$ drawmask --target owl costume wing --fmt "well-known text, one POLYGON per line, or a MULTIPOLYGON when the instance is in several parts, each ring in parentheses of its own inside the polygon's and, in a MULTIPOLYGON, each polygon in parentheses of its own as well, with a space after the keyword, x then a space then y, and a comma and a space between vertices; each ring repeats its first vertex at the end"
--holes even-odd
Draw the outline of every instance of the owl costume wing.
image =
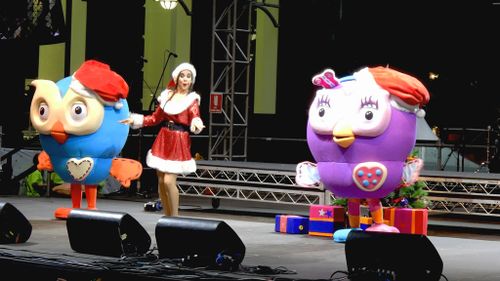
POLYGON ((141 176, 143 167, 141 163, 137 161, 132 159, 122 158, 114 158, 112 164, 110 171, 110 175, 116 179, 125 187, 129 187, 132 179, 133 180, 137 179, 141 176))
POLYGON ((299 186, 311 188, 316 188, 320 186, 320 176, 316 164, 308 161, 304 161, 304 162, 299 163, 296 168, 296 174, 295 181, 299 186))

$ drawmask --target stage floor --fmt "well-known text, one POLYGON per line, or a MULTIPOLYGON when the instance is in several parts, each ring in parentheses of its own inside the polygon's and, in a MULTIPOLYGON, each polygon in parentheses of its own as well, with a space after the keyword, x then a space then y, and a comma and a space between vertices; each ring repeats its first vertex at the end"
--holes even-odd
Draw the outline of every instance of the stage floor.
MULTIPOLYGON (((208 202, 182 197, 180 216, 204 219, 222 220, 228 224, 238 235, 245 245, 246 251, 241 266, 254 269, 257 265, 290 270, 290 272, 277 275, 270 274, 271 278, 277 277, 314 280, 327 279, 336 271, 347 271, 345 252, 345 244, 334 242, 331 238, 303 235, 278 233, 274 231, 274 215, 290 213, 286 210, 260 209, 258 213, 245 210, 235 211, 234 208, 224 207, 215 211, 210 208, 208 202)), ((482 231, 476 227, 467 231, 466 227, 447 227, 430 224, 428 237, 438 252, 444 264, 443 275, 449 280, 500 280, 500 231, 482 231)), ((12 204, 29 220, 33 227, 31 236, 26 243, 0 245, 0 253, 16 255, 39 255, 61 257, 67 260, 102 260, 115 259, 78 253, 71 249, 64 220, 53 219, 53 211, 58 207, 70 206, 70 198, 48 197, 32 198, 12 196, 1 196, 0 201, 12 204)), ((144 211, 144 203, 139 200, 122 200, 102 198, 98 200, 99 211, 111 211, 128 213, 144 227, 151 237, 151 248, 156 247, 155 234, 155 227, 163 213, 144 211)), ((402 259, 414 255, 402 248, 394 251, 394 255, 400 255, 402 259)), ((332 277, 337 278, 344 276, 340 274, 332 277)), ((440 280, 446 280, 443 276, 440 280)))

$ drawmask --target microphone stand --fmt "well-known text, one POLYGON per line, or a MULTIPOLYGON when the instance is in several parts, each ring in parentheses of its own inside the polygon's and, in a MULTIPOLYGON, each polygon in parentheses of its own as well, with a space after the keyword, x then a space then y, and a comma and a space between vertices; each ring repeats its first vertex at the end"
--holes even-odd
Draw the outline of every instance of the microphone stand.
POLYGON ((156 96, 158 90, 160 85, 163 78, 166 67, 167 66, 171 56, 176 56, 171 52, 169 50, 169 54, 166 61, 165 62, 162 72, 156 87, 154 93, 154 94, 149 105, 149 111, 153 111, 152 106, 155 100, 156 96))
MULTIPOLYGON (((177 55, 167 50, 169 54, 165 62, 161 75, 159 79, 148 108, 150 110, 148 111, 153 111, 153 104, 156 99, 156 95, 162 81, 166 67, 167 66, 171 56, 177 57, 177 55)), ((143 128, 139 129, 138 142, 138 162, 142 162, 141 158, 142 149, 141 151, 142 143, 142 139, 143 135, 142 133, 142 129, 143 128)), ((136 191, 137 195, 139 195, 145 198, 149 198, 151 196, 145 192, 141 192, 142 188, 140 178, 137 182, 137 187, 136 191)))

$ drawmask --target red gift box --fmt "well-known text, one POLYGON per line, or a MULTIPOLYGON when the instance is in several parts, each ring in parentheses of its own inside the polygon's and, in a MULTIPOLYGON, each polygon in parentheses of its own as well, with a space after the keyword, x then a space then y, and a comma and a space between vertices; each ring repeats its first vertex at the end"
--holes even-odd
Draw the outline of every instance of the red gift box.
POLYGON ((391 226, 394 226, 395 214, 396 208, 394 207, 384 207, 383 210, 383 217, 386 222, 387 220, 387 224, 391 226))
POLYGON ((310 208, 309 213, 309 217, 310 219, 326 221, 340 222, 344 222, 345 215, 345 211, 344 207, 335 205, 311 205, 310 208))
POLYGON ((309 212, 309 235, 318 236, 333 237, 333 233, 337 230, 345 227, 345 211, 344 207, 340 206, 326 205, 311 205, 309 212))
POLYGON ((427 235, 428 217, 428 210, 419 208, 394 208, 394 226, 399 229, 400 233, 411 234, 420 234, 427 235))

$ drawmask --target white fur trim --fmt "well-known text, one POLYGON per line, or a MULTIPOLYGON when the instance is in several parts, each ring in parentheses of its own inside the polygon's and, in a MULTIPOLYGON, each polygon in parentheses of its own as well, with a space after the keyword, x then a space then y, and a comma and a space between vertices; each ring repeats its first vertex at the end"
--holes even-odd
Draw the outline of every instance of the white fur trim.
POLYGON ((194 100, 197 100, 199 104, 201 99, 201 98, 196 92, 192 92, 186 95, 185 98, 177 100, 170 100, 167 104, 168 96, 168 92, 165 94, 162 93, 158 99, 160 103, 160 107, 168 114, 173 115, 179 114, 185 110, 192 104, 194 100))
POLYGON ((418 109, 416 112, 417 117, 422 118, 424 118, 426 114, 425 110, 423 109, 418 109))
POLYGON ((72 78, 72 79, 69 86, 74 92, 83 96, 91 98, 96 98, 96 93, 86 87, 73 77, 72 78))
POLYGON ((157 98, 157 100, 160 104, 164 104, 165 101, 168 100, 170 93, 172 93, 172 90, 166 89, 164 90, 163 90, 157 98))
POLYGON ((408 112, 416 114, 419 109, 418 105, 410 105, 406 103, 402 100, 396 96, 392 95, 390 97, 390 101, 391 105, 401 111, 408 112))
POLYGON ((112 102, 106 101, 99 95, 94 91, 86 87, 82 84, 76 78, 72 77, 72 80, 69 86, 74 92, 81 95, 89 98, 93 98, 97 99, 102 103, 105 105, 109 106, 113 106, 117 109, 119 109, 124 105, 122 104, 116 104, 121 102, 112 102))
POLYGON ((133 122, 131 125, 131 128, 134 129, 138 129, 143 127, 144 115, 140 114, 133 113, 129 116, 132 118, 133 122))
POLYGON ((193 158, 189 160, 185 161, 180 161, 166 160, 153 155, 149 149, 146 160, 146 164, 150 167, 165 173, 169 173, 186 175, 195 172, 197 168, 195 160, 193 158))

